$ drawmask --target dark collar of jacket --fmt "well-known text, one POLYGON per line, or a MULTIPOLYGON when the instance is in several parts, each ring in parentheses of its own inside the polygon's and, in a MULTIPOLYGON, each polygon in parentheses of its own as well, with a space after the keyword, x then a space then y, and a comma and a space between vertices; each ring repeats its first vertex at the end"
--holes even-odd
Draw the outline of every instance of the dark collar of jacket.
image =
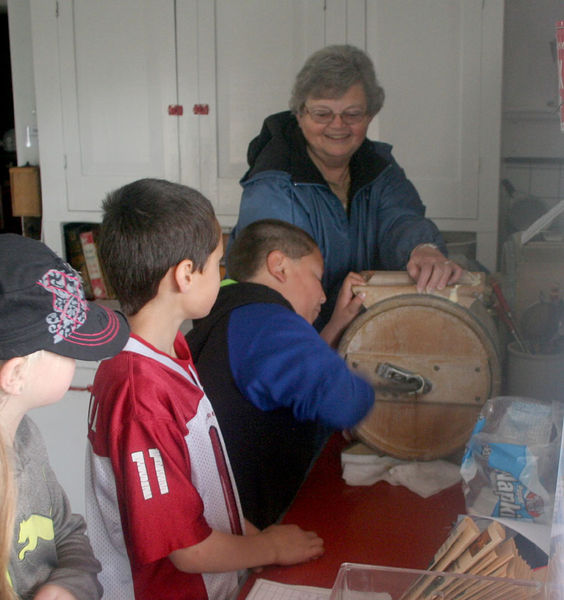
MULTIPOLYGON (((242 184, 258 173, 269 170, 276 170, 289 173, 294 183, 306 183, 327 185, 325 179, 309 157, 306 148, 306 141, 295 116, 290 110, 271 115, 265 119, 260 134, 250 142, 247 153, 247 160, 250 167, 241 180, 242 184)), ((372 182, 389 164, 389 160, 377 151, 377 144, 366 139, 350 159, 351 183, 351 197, 362 187, 372 182)))
POLYGON ((194 361, 197 362, 200 353, 209 336, 212 329, 235 308, 248 304, 257 303, 272 303, 279 304, 294 312, 293 307, 280 293, 265 285, 251 282, 234 282, 226 285, 222 284, 217 298, 210 312, 206 317, 194 321, 192 330, 187 333, 186 338, 194 361))

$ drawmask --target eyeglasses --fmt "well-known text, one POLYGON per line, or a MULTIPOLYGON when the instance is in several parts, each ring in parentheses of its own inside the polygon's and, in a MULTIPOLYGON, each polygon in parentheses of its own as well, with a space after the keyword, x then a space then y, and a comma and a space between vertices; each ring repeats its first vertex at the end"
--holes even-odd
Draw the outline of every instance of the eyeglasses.
POLYGON ((366 117, 366 111, 355 109, 344 111, 340 113, 336 113, 329 109, 320 107, 311 109, 304 105, 304 112, 308 113, 314 122, 321 124, 330 124, 338 114, 346 125, 351 125, 359 123, 366 117))

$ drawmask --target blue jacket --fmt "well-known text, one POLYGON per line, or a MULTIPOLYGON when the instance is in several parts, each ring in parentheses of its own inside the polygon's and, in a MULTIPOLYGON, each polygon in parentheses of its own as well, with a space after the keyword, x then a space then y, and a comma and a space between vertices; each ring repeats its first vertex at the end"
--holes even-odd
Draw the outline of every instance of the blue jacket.
POLYGON ((348 214, 307 154, 305 139, 294 115, 287 111, 269 116, 265 121, 261 133, 249 144, 248 155, 249 169, 241 181, 243 189, 238 221, 231 234, 231 240, 248 224, 264 218, 276 218, 295 224, 309 233, 318 244, 325 262, 323 282, 328 298, 324 309, 325 321, 329 316, 342 281, 349 271, 374 270, 397 270, 405 268, 412 249, 420 243, 431 242, 437 244, 446 255, 446 248, 436 225, 425 217, 425 208, 416 190, 392 156, 390 145, 366 139, 350 160, 351 186, 348 214))

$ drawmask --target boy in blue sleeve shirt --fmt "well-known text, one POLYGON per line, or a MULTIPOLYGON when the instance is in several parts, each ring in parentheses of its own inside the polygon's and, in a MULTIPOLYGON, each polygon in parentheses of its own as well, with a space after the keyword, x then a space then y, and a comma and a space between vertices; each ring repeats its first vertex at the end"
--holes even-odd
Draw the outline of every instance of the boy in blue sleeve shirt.
POLYGON ((352 285, 365 283, 361 275, 349 273, 339 295, 332 317, 320 334, 312 326, 326 298, 322 287, 323 261, 319 248, 307 233, 295 226, 279 220, 268 219, 255 222, 245 228, 234 241, 227 257, 227 271, 232 279, 224 281, 217 300, 208 317, 198 321, 187 337, 196 364, 221 426, 246 517, 259 528, 276 522, 292 500, 319 448, 319 442, 327 428, 340 429, 352 427, 365 417, 375 400, 371 385, 352 373, 334 349, 341 334, 360 309, 362 299, 352 294, 352 285))

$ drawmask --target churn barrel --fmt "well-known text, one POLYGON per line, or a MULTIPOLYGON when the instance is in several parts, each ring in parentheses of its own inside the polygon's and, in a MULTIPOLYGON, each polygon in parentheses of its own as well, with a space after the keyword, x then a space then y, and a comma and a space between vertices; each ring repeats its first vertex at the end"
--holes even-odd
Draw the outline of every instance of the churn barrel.
POLYGON ((501 383, 501 366, 495 326, 482 300, 486 288, 484 273, 466 273, 458 284, 430 294, 417 293, 415 284, 406 272, 366 272, 367 285, 353 287, 353 291, 366 293, 364 304, 367 310, 355 318, 345 332, 339 346, 339 351, 351 369, 366 377, 374 387, 376 400, 373 410, 355 429, 357 436, 369 446, 402 459, 429 460, 447 456, 463 447, 470 436, 482 406, 488 398, 499 394, 501 383))

